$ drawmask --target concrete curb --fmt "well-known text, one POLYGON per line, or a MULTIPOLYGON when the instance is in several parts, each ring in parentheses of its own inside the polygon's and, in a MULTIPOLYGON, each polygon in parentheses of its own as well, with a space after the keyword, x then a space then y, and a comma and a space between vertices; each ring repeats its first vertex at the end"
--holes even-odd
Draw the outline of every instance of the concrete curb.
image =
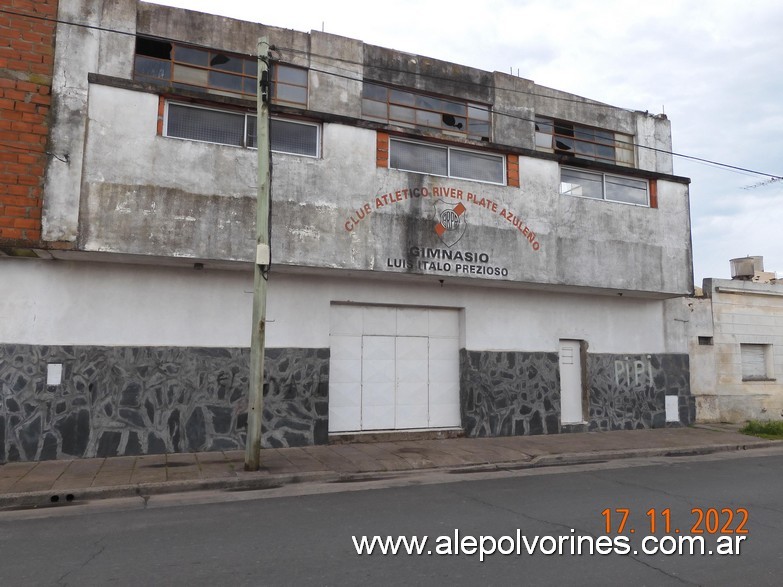
POLYGON ((219 477, 215 478, 147 483, 106 487, 93 487, 12 493, 0 495, 0 511, 46 508, 97 500, 138 497, 142 499, 155 495, 200 491, 220 490, 228 492, 271 489, 293 484, 355 482, 402 477, 436 471, 455 474, 476 472, 511 471, 549 467, 576 465, 636 458, 693 456, 783 446, 782 442, 772 440, 738 444, 707 445, 688 447, 609 450, 584 453, 565 453, 539 456, 526 461, 515 460, 463 466, 435 467, 397 471, 380 470, 351 473, 326 471, 271 475, 241 472, 238 477, 219 477))

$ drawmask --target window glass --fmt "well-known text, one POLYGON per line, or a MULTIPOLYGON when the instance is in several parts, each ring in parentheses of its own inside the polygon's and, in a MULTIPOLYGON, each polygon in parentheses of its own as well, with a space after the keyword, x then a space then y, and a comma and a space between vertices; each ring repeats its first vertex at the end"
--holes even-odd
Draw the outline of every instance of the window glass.
POLYGON ((560 194, 566 195, 599 199, 603 199, 603 178, 601 174, 592 173, 569 169, 561 169, 561 175, 560 194))
POLYGON ((246 146, 253 148, 257 148, 257 117, 252 115, 246 115, 246 146))
POLYGON ((470 151, 442 146, 390 139, 390 167, 402 170, 499 184, 505 184, 505 172, 504 157, 499 155, 470 151))
POLYGON ((136 61, 134 69, 134 78, 144 82, 162 85, 171 85, 178 88, 248 99, 256 95, 257 58, 230 54, 219 51, 210 51, 138 36, 136 43, 136 61))
POLYGON ((591 198, 644 206, 649 206, 648 181, 646 180, 567 168, 561 168, 561 175, 560 194, 566 195, 591 198))
POLYGON ((209 53, 204 50, 175 45, 174 54, 174 61, 203 66, 207 66, 209 61, 209 53))
POLYGON ((169 104, 167 120, 167 136, 231 145, 242 146, 244 141, 245 123, 245 116, 241 114, 192 107, 174 104, 169 104))
POLYGON ((299 123, 277 119, 272 119, 270 122, 270 133, 271 149, 274 151, 317 157, 319 152, 318 145, 318 133, 319 127, 315 125, 299 123))
POLYGON ((171 74, 171 62, 137 55, 135 61, 135 71, 136 77, 149 77, 168 80, 171 74))
POLYGON ((256 89, 257 79, 255 78, 245 77, 243 84, 243 89, 244 93, 256 95, 256 89))
POLYGON ((453 100, 448 100, 414 92, 384 87, 377 84, 363 83, 362 115, 366 118, 383 121, 398 125, 407 126, 414 124, 420 127, 439 130, 448 135, 467 137, 476 140, 489 140, 490 132, 490 112, 486 106, 453 100))
POLYGON ((648 205, 647 181, 610 175, 606 175, 605 186, 606 184, 606 199, 615 201, 640 205, 648 205))
POLYGON ((384 102, 379 102, 372 100, 364 99, 362 106, 363 116, 370 118, 377 118, 386 121, 388 117, 387 104, 384 102))
POLYGON ((243 78, 239 76, 226 73, 222 73, 214 71, 209 72, 209 85, 214 87, 241 92, 243 88, 243 78))
POLYGON ((415 98, 414 94, 393 89, 389 91, 389 102, 391 103, 404 105, 409 106, 413 106, 415 103, 415 98))
POLYGON ((416 107, 421 109, 432 110, 441 110, 441 101, 436 98, 418 94, 420 95, 416 95, 416 107))
POLYGON ((364 83, 362 93, 363 98, 383 102, 385 103, 387 100, 387 88, 374 84, 368 83, 364 83))
POLYGON ((220 53, 213 53, 210 59, 210 66, 216 69, 232 72, 241 73, 243 72, 243 62, 246 60, 233 57, 220 53))
POLYGON ((248 76, 252 76, 253 78, 257 78, 258 73, 257 69, 258 65, 257 59, 244 59, 244 74, 248 76))
POLYGON ((430 174, 448 176, 448 148, 442 147, 391 140, 390 161, 390 166, 397 169, 430 174))
POLYGON ((301 86, 307 86, 307 70, 278 64, 274 66, 274 74, 277 81, 282 84, 291 84, 301 86))
POLYGON ((416 120, 416 113, 415 109, 398 106, 389 106, 389 117, 391 120, 407 122, 408 123, 414 123, 416 120))
POLYGON ((442 100, 443 108, 443 112, 457 116, 461 117, 465 117, 467 110, 467 106, 464 104, 442 100))
POLYGON ((441 116, 439 113, 422 110, 416 110, 416 119, 417 124, 421 126, 439 128, 441 125, 441 116))
POLYGON ((307 88, 302 87, 277 84, 275 90, 275 99, 282 102, 287 102, 297 104, 306 105, 307 101, 307 88))
POLYGON ((490 117, 488 108, 474 105, 470 105, 468 108, 468 116, 471 120, 480 121, 489 121, 490 117))
POLYGON ((204 69, 200 69, 182 65, 176 64, 175 63, 173 71, 173 78, 175 81, 192 85, 203 86, 207 86, 209 71, 204 69))
POLYGON ((552 149, 552 135, 541 132, 535 132, 536 147, 541 148, 552 149))
POLYGON ((504 183, 504 160, 502 156, 471 152, 453 149, 450 152, 450 176, 460 178, 496 183, 504 183))
POLYGON ((634 159, 633 150, 633 137, 603 129, 590 127, 542 116, 535 116, 535 135, 536 147, 542 150, 548 150, 552 149, 569 153, 581 158, 591 160, 599 160, 626 166, 633 166, 634 159), (627 143, 622 148, 619 142, 627 143))

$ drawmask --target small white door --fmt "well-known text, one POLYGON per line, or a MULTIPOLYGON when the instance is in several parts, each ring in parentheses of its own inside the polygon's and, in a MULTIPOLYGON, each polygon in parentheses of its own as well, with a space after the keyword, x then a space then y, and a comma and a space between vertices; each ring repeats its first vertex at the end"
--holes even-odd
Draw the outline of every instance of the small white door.
POLYGON ((561 424, 580 424, 584 422, 582 395, 583 387, 580 348, 580 342, 575 340, 561 340, 559 347, 559 359, 561 386, 561 424))

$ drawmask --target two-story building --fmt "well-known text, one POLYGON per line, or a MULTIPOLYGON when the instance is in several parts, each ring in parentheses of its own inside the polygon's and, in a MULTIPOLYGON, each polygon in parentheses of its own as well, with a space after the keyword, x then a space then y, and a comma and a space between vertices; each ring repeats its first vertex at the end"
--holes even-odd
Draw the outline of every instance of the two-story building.
POLYGON ((0 461, 241 448, 245 438, 255 243, 257 40, 266 36, 271 48, 271 266, 268 276, 266 379, 263 437, 267 447, 326 443, 337 436, 408 431, 489 436, 659 427, 693 422, 687 343, 666 301, 693 293, 688 180, 673 174, 670 124, 666 117, 614 107, 503 73, 485 71, 316 31, 306 33, 129 0, 59 0, 54 46, 46 164, 39 209, 41 234, 0 240, 0 392, 0 461))

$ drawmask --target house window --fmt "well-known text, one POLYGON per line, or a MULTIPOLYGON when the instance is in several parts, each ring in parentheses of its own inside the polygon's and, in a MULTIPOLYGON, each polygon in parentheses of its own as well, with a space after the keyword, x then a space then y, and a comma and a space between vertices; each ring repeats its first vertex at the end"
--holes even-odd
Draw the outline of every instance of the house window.
POLYGON ((765 381, 772 380, 774 376, 772 372, 772 345, 766 344, 740 344, 742 372, 742 381, 765 381))
MULTIPOLYGON (((257 148, 257 117, 252 114, 168 102, 166 111, 165 136, 228 145, 253 148, 257 148)), ((320 127, 316 124, 274 118, 270 119, 270 136, 271 150, 276 152, 318 157, 320 153, 320 127)))
POLYGON ((505 185, 505 157, 498 155, 471 151, 445 146, 427 144, 403 140, 390 139, 390 156, 389 167, 406 171, 505 185))
POLYGON ((166 136, 228 145, 241 146, 247 146, 247 116, 241 113, 218 110, 179 104, 169 103, 166 115, 166 136))
MULTIPOLYGON (((270 122, 270 145, 273 152, 302 155, 317 158, 320 154, 320 128, 317 124, 293 121, 284 119, 272 118, 270 122)), ((248 116, 249 139, 248 147, 257 148, 256 135, 256 128, 257 120, 255 115, 248 116)))
POLYGON ((365 82, 363 86, 362 101, 363 118, 409 128, 434 129, 447 135, 484 141, 488 141, 490 136, 490 113, 489 106, 451 99, 444 99, 405 90, 396 89, 365 82))
MULTIPOLYGON (((257 77, 257 58, 198 48, 162 40, 138 37, 136 43, 134 79, 146 83, 246 99, 254 99, 256 95, 257 77)), ((272 101, 276 103, 306 107, 308 90, 308 75, 306 69, 275 63, 272 67, 272 101)))
POLYGON ((630 167, 634 167, 634 148, 632 136, 602 129, 590 127, 542 116, 535 116, 536 146, 538 150, 561 153, 568 153, 582 159, 605 162, 630 167))
POLYGON ((272 101, 279 104, 285 104, 306 107, 308 94, 308 74, 307 70, 276 63, 271 67, 272 77, 272 101))
POLYGON ((136 43, 136 50, 134 70, 134 79, 143 82, 240 98, 252 98, 256 96, 257 58, 192 47, 162 40, 138 37, 136 43))
POLYGON ((569 168, 561 168, 560 194, 563 195, 604 200, 642 206, 649 206, 649 186, 648 181, 634 178, 620 176, 604 173, 580 170, 569 168))

